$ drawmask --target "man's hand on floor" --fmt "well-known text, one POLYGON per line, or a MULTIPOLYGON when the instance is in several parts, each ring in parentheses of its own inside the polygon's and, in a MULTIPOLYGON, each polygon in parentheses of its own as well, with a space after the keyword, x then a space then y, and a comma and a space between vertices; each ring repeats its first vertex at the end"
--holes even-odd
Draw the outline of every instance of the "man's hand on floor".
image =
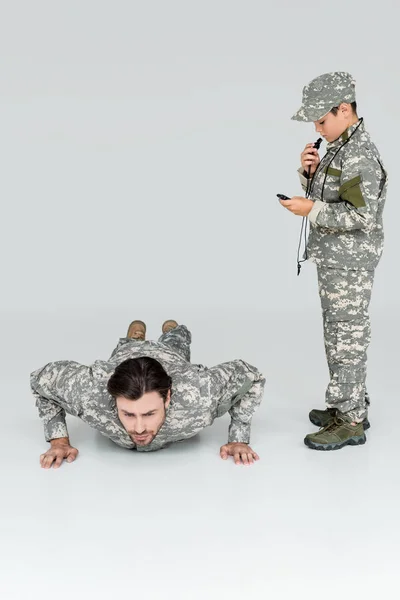
POLYGON ((248 444, 242 443, 229 443, 221 447, 220 451, 220 455, 222 459, 226 460, 229 456, 233 456, 234 460, 236 464, 242 464, 247 465, 252 464, 256 461, 259 460, 259 456, 254 452, 248 444))
POLYGON ((48 469, 52 467, 59 468, 65 458, 68 463, 75 461, 78 454, 78 450, 70 445, 69 438, 60 438, 58 439, 50 440, 51 448, 45 453, 40 456, 40 464, 42 468, 48 469))

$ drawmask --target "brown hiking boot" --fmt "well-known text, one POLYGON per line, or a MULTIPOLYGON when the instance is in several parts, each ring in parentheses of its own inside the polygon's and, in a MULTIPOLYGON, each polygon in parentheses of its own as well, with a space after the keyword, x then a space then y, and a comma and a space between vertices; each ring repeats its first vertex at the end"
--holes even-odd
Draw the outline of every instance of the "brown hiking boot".
POLYGON ((162 333, 167 333, 178 326, 178 323, 174 320, 166 320, 162 326, 162 333))
POLYGON ((144 341, 146 336, 146 324, 142 321, 138 320, 134 320, 130 325, 128 329, 127 336, 129 338, 136 339, 144 341))

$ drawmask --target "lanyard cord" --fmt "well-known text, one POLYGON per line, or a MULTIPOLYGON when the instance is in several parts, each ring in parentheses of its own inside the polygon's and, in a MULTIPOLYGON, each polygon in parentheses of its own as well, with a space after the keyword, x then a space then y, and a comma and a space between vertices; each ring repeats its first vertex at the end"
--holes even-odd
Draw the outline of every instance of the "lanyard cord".
MULTIPOLYGON (((297 275, 300 275, 301 267, 301 263, 305 262, 308 258, 307 249, 307 216, 302 218, 301 230, 299 239, 299 243, 297 253, 297 275), (300 253, 303 235, 304 231, 304 242, 305 250, 303 259, 300 259, 300 253)), ((311 186, 311 164, 308 169, 308 178, 306 192, 306 196, 308 199, 309 195, 311 186)))
MULTIPOLYGON (((299 275, 301 270, 301 263, 305 262, 308 258, 307 247, 307 217, 303 217, 302 222, 298 248, 297 255, 297 275, 299 275), (305 249, 304 254, 304 258, 300 261, 300 255, 301 245, 303 234, 304 230, 304 245, 305 249)), ((322 161, 321 161, 316 170, 312 178, 311 175, 311 165, 309 165, 307 176, 307 180, 306 195, 307 199, 310 196, 312 185, 319 168, 322 161)), ((314 148, 319 149, 320 144, 323 140, 320 137, 314 145, 314 148)))
MULTIPOLYGON (((301 263, 305 262, 308 258, 307 247, 307 225, 308 217, 303 217, 302 222, 299 243, 297 257, 297 275, 299 275, 301 270, 301 263), (305 251, 304 258, 300 261, 300 255, 301 243, 303 235, 304 230, 304 239, 305 251)), ((323 201, 323 195, 327 177, 328 175, 328 169, 331 164, 337 155, 351 139, 363 122, 363 117, 361 117, 359 123, 356 128, 342 145, 338 149, 325 167, 325 175, 321 192, 321 201, 323 201)), ((325 156, 320 162, 312 178, 310 177, 311 165, 309 166, 308 173, 308 179, 306 191, 306 198, 310 197, 314 188, 314 185, 318 171, 323 163, 325 156)))

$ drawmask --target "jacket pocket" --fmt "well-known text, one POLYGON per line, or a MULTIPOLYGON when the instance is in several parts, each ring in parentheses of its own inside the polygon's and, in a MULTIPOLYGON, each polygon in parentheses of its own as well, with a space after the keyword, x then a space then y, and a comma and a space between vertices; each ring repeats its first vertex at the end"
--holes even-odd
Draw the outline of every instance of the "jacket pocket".
POLYGON ((343 200, 348 202, 356 208, 360 208, 366 206, 365 201, 363 197, 360 185, 362 180, 361 175, 357 175, 357 176, 343 183, 339 190, 339 197, 343 200))

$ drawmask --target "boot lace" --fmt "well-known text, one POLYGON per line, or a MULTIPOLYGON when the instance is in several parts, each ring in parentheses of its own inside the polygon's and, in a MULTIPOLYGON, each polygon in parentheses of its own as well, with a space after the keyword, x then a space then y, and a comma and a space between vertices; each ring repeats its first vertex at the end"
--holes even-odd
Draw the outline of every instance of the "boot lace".
POLYGON ((337 414, 333 415, 333 421, 324 427, 320 429, 320 432, 324 431, 325 432, 329 432, 333 430, 342 425, 342 424, 346 422, 342 419, 341 419, 337 414))

